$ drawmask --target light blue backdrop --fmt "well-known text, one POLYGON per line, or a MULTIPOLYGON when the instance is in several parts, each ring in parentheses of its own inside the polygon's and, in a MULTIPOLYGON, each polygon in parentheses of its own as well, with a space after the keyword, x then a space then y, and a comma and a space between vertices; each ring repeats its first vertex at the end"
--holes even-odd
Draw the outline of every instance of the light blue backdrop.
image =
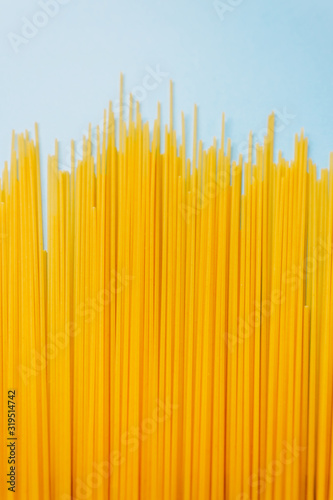
MULTIPOLYGON (((262 139, 268 115, 274 109, 277 114, 276 144, 288 158, 292 154, 294 135, 303 125, 310 141, 310 155, 320 168, 328 166, 329 153, 333 148, 333 1, 247 0, 152 0, 96 1, 80 0, 1 0, 0 32, 1 36, 0 61, 1 67, 0 118, 0 162, 9 159, 11 131, 32 131, 35 120, 40 126, 43 185, 44 199, 46 191, 46 154, 53 153, 54 139, 59 138, 62 168, 67 169, 70 139, 77 140, 77 151, 90 120, 94 127, 101 122, 104 108, 112 98, 117 106, 120 71, 124 73, 126 95, 131 91, 140 99, 144 118, 151 120, 155 117, 157 102, 162 102, 162 118, 168 120, 168 90, 170 77, 175 83, 175 125, 180 133, 180 111, 184 109, 188 130, 192 129, 193 103, 199 106, 199 136, 207 147, 215 134, 219 137, 222 111, 226 113, 227 132, 233 140, 235 155, 244 151, 249 129, 253 130, 256 138, 262 139)), ((190 132, 187 145, 191 148, 190 132)))

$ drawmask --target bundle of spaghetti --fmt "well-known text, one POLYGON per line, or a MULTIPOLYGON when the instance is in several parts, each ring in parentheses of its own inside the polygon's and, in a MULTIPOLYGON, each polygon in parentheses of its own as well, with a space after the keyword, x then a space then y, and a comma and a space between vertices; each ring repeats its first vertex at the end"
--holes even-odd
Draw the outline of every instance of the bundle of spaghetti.
POLYGON ((197 107, 194 108, 193 150, 190 156, 186 148, 185 114, 181 116, 182 132, 179 144, 173 122, 172 84, 170 84, 170 124, 162 129, 160 104, 153 127, 143 121, 139 104, 130 99, 128 123, 123 118, 123 82, 121 78, 120 113, 118 124, 111 103, 101 126, 84 137, 82 155, 76 160, 73 141, 70 173, 59 168, 59 143, 48 160, 47 222, 47 250, 44 251, 38 126, 33 141, 27 133, 13 136, 10 166, 6 162, 0 187, 0 420, 1 432, 0 455, 0 498, 12 498, 8 444, 16 443, 14 492, 19 500, 97 499, 232 500, 333 499, 332 383, 333 379, 333 154, 318 180, 316 166, 308 157, 308 141, 303 132, 295 137, 294 156, 289 162, 280 153, 274 158, 274 114, 270 115, 264 145, 253 145, 253 135, 249 136, 248 158, 232 159, 231 139, 226 140, 223 114, 221 139, 206 149, 197 138, 197 107))

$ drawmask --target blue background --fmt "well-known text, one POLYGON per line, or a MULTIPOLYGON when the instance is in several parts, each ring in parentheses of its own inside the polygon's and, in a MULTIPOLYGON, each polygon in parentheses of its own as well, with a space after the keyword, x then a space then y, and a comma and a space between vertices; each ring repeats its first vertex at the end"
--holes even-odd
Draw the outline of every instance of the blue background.
POLYGON ((269 112, 277 111, 276 144, 289 159, 293 152, 294 134, 304 126, 310 145, 310 155, 320 169, 328 166, 329 153, 333 148, 333 65, 333 1, 227 0, 218 2, 199 0, 138 1, 74 0, 51 0, 48 8, 52 15, 44 14, 38 0, 1 0, 0 32, 1 36, 0 61, 2 71, 0 99, 0 162, 10 157, 11 130, 32 132, 35 120, 40 124, 43 199, 45 204, 47 155, 54 152, 54 138, 60 141, 61 169, 69 169, 68 155, 71 138, 77 141, 76 150, 79 156, 82 134, 87 132, 88 122, 92 122, 93 127, 102 122, 103 110, 112 99, 117 109, 120 71, 124 73, 125 95, 132 91, 140 98, 143 117, 151 121, 155 118, 158 100, 162 102, 162 120, 168 121, 169 79, 174 80, 175 124, 180 137, 180 111, 185 111, 189 152, 191 147, 193 104, 198 103, 199 136, 208 148, 214 136, 220 137, 222 110, 226 113, 227 135, 232 138, 234 156, 246 151, 247 135, 252 128, 256 139, 262 140, 269 112), (157 68, 164 75, 155 83, 147 74, 157 68))

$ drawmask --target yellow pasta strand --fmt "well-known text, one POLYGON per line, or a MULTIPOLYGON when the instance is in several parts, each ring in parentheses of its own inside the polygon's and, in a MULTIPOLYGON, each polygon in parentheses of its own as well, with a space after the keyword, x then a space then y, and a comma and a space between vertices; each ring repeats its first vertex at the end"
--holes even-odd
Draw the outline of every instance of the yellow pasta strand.
POLYGON ((274 150, 274 113, 270 114, 263 144, 254 144, 254 134, 250 132, 248 154, 235 160, 223 113, 220 139, 206 149, 198 137, 198 107, 194 107, 192 149, 187 146, 185 114, 181 114, 181 139, 177 136, 173 100, 174 87, 170 81, 169 125, 164 125, 160 102, 153 125, 143 121, 139 104, 130 94, 128 120, 125 115, 125 88, 122 74, 120 78, 120 108, 118 124, 112 102, 104 112, 102 128, 90 126, 80 156, 71 141, 70 171, 61 171, 59 143, 47 162, 46 250, 44 246, 40 148, 37 124, 33 140, 28 133, 12 135, 11 159, 4 167, 0 185, 0 472, 0 498, 27 500, 127 500, 236 500, 333 499, 333 262, 333 153, 318 179, 316 166, 308 156, 308 141, 303 130, 294 139, 294 156, 288 161, 274 150))

